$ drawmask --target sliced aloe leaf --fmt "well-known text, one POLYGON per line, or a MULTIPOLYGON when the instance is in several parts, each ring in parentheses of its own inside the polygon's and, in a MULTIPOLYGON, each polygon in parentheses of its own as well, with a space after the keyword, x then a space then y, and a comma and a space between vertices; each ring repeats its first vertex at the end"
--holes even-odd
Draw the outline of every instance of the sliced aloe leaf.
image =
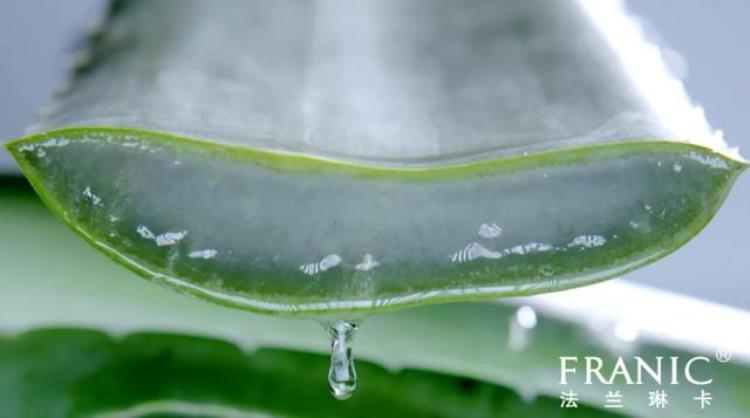
POLYGON ((700 230, 715 212, 741 165, 695 147, 671 143, 627 144, 585 149, 475 165, 418 171, 337 165, 333 163, 213 148, 150 133, 90 130, 59 131, 11 146, 25 172, 49 206, 94 245, 128 267, 153 280, 226 304, 252 310, 291 313, 324 313, 330 311, 375 310, 424 302, 467 299, 481 296, 532 293, 570 287, 617 275, 670 252, 700 230))
POLYGON ((338 2, 180 1, 115 3, 102 33, 95 37, 88 66, 80 70, 72 85, 31 136, 9 144, 12 153, 45 202, 79 234, 120 263, 151 280, 225 305, 272 313, 346 316, 418 304, 545 292, 586 284, 618 275, 670 253, 699 231, 713 216, 745 162, 726 149, 663 66, 618 7, 562 2, 477 0, 461 6, 449 2, 378 1, 342 4, 338 2))
MULTIPOLYGON (((122 408, 168 392, 172 399, 186 399, 169 390, 186 389, 185 397, 195 394, 203 401, 244 409, 256 398, 249 389, 246 398, 234 395, 253 384, 237 378, 229 387, 222 383, 235 373, 254 372, 234 365, 265 364, 262 375, 270 379, 278 372, 280 388, 291 391, 285 379, 300 371, 305 383, 293 388, 303 399, 323 399, 326 385, 323 357, 295 354, 273 363, 244 359, 237 349, 221 343, 164 336, 131 337, 117 343, 99 334, 87 334, 76 340, 61 332, 50 338, 49 332, 25 334, 31 330, 54 327, 85 327, 117 337, 142 332, 185 334, 233 343, 244 351, 271 348, 326 354, 328 350, 318 324, 253 314, 193 301, 139 280, 83 244, 66 231, 19 180, 0 181, 0 219, 7 220, 0 236, 0 319, 1 362, 9 367, 0 369, 0 399, 13 399, 29 407, 46 407, 43 401, 32 403, 33 396, 48 393, 50 397, 79 395, 77 406, 122 408), (220 360, 225 350, 238 363, 217 361, 195 385, 193 379, 201 369, 201 357, 218 353, 212 360, 220 360), (158 363, 145 361, 163 353, 158 347, 174 346, 173 355, 163 354, 158 363), (106 384, 97 385, 77 376, 94 376, 107 376, 106 384), (309 363, 299 368, 291 359, 304 357, 309 363), (157 369, 178 363, 195 368, 157 369), (146 371, 129 365, 150 364, 146 371), (234 370, 226 375, 217 372, 225 367, 234 370), (124 389, 118 396, 107 388, 124 389), (308 375, 304 372, 308 366, 317 368, 308 375), (195 362, 189 363, 188 353, 194 353, 195 362), (14 396, 22 390, 27 398, 14 396), (75 345, 80 340, 95 343, 75 345), (206 383, 216 382, 216 390, 206 383)), ((750 339, 741 329, 748 321, 748 313, 717 315, 701 303, 681 309, 674 300, 648 292, 625 292, 620 288, 603 289, 591 304, 591 288, 577 290, 569 299, 579 304, 565 313, 545 309, 544 300, 561 297, 561 293, 527 299, 537 314, 536 325, 527 330, 522 348, 511 335, 519 317, 516 307, 497 303, 445 304, 387 313, 368 318, 356 339, 361 387, 351 400, 336 406, 343 413, 361 397, 368 400, 380 388, 390 388, 376 396, 395 396, 385 407, 414 406, 412 395, 429 386, 442 395, 430 396, 426 411, 436 404, 450 406, 466 393, 456 388, 444 391, 423 381, 420 370, 477 380, 512 389, 526 400, 542 395, 541 405, 557 399, 563 389, 577 391, 583 404, 601 408, 608 390, 623 392, 626 416, 690 418, 706 416, 706 412, 721 418, 745 417, 750 406, 744 392, 750 385, 750 339), (700 387, 685 383, 661 387, 669 392, 669 407, 658 410, 648 406, 648 391, 659 389, 658 385, 625 385, 620 378, 614 386, 583 384, 583 369, 565 386, 559 385, 560 356, 600 356, 606 364, 603 373, 608 374, 618 355, 623 355, 632 371, 634 355, 653 363, 657 357, 680 356, 682 364, 694 354, 712 358, 711 364, 697 363, 696 379, 714 378, 708 390, 715 396, 712 405, 704 412, 692 398, 700 394, 700 387), (618 306, 627 314, 614 320, 635 320, 630 309, 647 310, 643 305, 654 306, 645 323, 634 322, 641 335, 628 341, 617 338, 606 315, 595 306, 618 306), (734 355, 729 364, 713 360, 716 347, 734 355), (395 393, 403 391, 404 403, 399 405, 395 393), (646 326, 660 323, 652 333, 647 333, 646 326), (720 328, 739 331, 710 333, 720 328), (688 327, 687 335, 674 332, 688 327)), ((555 416, 573 411, 550 410, 533 416, 555 416)), ((495 394, 497 390, 478 382, 477 387, 495 394)), ((517 397, 508 394, 509 404, 517 404, 517 397)), ((269 398, 274 392, 267 388, 260 391, 269 398)), ((475 410, 459 402, 464 411, 475 410)))

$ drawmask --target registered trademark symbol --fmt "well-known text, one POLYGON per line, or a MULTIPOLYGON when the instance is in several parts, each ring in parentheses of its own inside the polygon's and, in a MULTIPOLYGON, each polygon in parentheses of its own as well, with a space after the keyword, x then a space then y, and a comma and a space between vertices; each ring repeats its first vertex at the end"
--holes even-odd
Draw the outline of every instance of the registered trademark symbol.
POLYGON ((725 350, 717 350, 715 355, 717 360, 721 363, 727 363, 731 360, 732 356, 730 352, 725 350))

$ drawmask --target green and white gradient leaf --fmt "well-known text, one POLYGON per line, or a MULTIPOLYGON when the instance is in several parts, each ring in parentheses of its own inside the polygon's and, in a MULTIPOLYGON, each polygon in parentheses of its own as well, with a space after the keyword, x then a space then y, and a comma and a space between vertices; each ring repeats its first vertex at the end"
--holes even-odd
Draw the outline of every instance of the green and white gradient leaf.
MULTIPOLYGON (((330 411, 325 379, 327 347, 322 327, 312 322, 262 316, 194 301, 139 280, 84 245, 51 216, 21 179, 3 179, 0 183, 0 219, 6 220, 0 241, 0 330, 2 345, 0 360, 0 416, 44 418, 39 408, 70 408, 76 411, 115 411, 138 406, 153 408, 195 408, 197 403, 238 410, 260 408, 271 415, 294 416, 293 405, 254 403, 273 394, 272 387, 284 393, 296 393, 305 409, 330 411), (30 331, 61 327, 97 330, 108 335, 79 331, 30 331), (313 369, 309 375, 293 365, 301 358, 313 369), (241 352, 273 347, 244 357, 241 352), (92 379, 110 383, 95 386, 92 379), (191 335, 199 338, 178 337, 173 334, 191 335), (211 369, 210 378, 202 370, 211 369)), ((625 414, 681 418, 705 417, 692 398, 700 388, 689 384, 665 385, 671 400, 667 410, 649 409, 647 393, 658 386, 583 385, 580 374, 566 387, 559 386, 559 355, 602 356, 609 364, 619 354, 652 360, 656 356, 714 355, 715 348, 724 348, 735 355, 729 364, 712 363, 695 369, 698 378, 713 377, 711 415, 724 418, 745 417, 750 404, 745 392, 750 385, 750 337, 740 331, 750 320, 747 313, 672 298, 642 290, 604 284, 574 291, 519 300, 536 308, 539 319, 523 348, 513 344, 509 336, 515 320, 516 306, 496 303, 445 304, 387 313, 367 318, 356 340, 360 387, 352 400, 331 408, 329 416, 366 413, 370 400, 392 399, 382 406, 404 411, 434 411, 440 416, 465 416, 472 411, 480 415, 517 407, 533 416, 557 416, 559 390, 576 389, 585 404, 600 408, 607 390, 621 390, 626 400, 625 414), (612 321, 629 320, 642 334, 633 344, 615 338, 612 321), (461 391, 454 386, 457 377, 478 380, 473 390, 461 391), (524 399, 542 398, 526 405, 498 386, 511 388, 524 399), (610 318, 606 308, 618 306, 626 312, 610 318), (639 307, 640 317, 627 308, 639 307), (711 332, 722 328, 738 332, 711 332)))
POLYGON ((713 216, 745 162, 725 146, 686 97, 679 82, 669 78, 655 48, 641 39, 634 22, 612 2, 450 0, 276 1, 143 1, 115 2, 102 31, 93 37, 89 63, 78 71, 70 87, 28 137, 11 143, 9 148, 43 200, 82 237, 120 263, 150 280, 230 306, 269 313, 347 317, 405 306, 545 292, 583 285, 619 275, 670 253, 697 233, 713 216))
MULTIPOLYGON (((358 368, 369 377, 361 385, 355 398, 345 403, 338 402, 330 396, 320 378, 326 374, 328 360, 324 355, 275 349, 264 349, 248 354, 229 343, 203 338, 151 333, 137 334, 118 339, 94 331, 56 329, 34 331, 14 338, 0 341, 0 417, 17 418, 79 417, 113 418, 164 417, 242 418, 298 417, 492 417, 555 417, 561 415, 558 399, 544 396, 527 402, 510 390, 496 385, 464 378, 414 370, 394 373, 371 363, 360 362, 358 368)), ((588 418, 620 417, 582 405, 575 415, 588 418)))

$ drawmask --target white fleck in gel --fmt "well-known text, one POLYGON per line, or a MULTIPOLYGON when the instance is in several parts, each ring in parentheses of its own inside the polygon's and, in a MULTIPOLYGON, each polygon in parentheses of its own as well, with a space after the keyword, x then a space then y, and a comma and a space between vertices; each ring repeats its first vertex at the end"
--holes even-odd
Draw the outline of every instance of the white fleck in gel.
POLYGON ((712 168, 724 169, 728 169, 728 166, 726 162, 720 158, 715 156, 706 156, 692 151, 689 155, 689 159, 690 158, 712 168))
POLYGON ((603 237, 599 235, 582 235, 574 238, 568 245, 568 247, 581 247, 586 248, 599 247, 605 245, 607 240, 603 237))
POLYGON ((472 261, 478 258, 493 259, 498 259, 504 256, 501 252, 490 250, 478 243, 474 242, 469 244, 463 249, 453 254, 451 258, 451 263, 462 263, 472 261))
POLYGON ((92 192, 90 187, 88 186, 87 186, 82 193, 84 197, 85 197, 91 201, 94 205, 99 205, 101 202, 101 198, 92 192))
POLYGON ((216 250, 212 249, 205 249, 203 250, 199 250, 189 253, 189 257, 191 258, 198 259, 211 259, 215 257, 218 253, 216 250))
POLYGON ((544 252, 549 251, 554 249, 554 247, 548 244, 544 243, 531 242, 526 244, 514 246, 506 249, 502 252, 506 255, 516 254, 517 255, 522 255, 532 253, 544 252))
POLYGON ((145 225, 139 225, 136 230, 140 236, 146 239, 152 240, 156 237, 155 236, 145 225))
POLYGON ((308 275, 313 275, 324 272, 329 269, 338 266, 342 260, 340 256, 336 254, 330 254, 325 257, 320 261, 316 263, 310 263, 300 266, 300 270, 304 273, 308 275))
POLYGON ((158 246, 170 246, 176 244, 184 238, 188 233, 188 231, 184 230, 177 232, 167 232, 159 235, 155 237, 155 241, 158 246))
POLYGON ((359 271, 368 271, 376 267, 380 264, 371 254, 367 253, 364 257, 362 262, 356 265, 355 269, 359 271))
POLYGON ((62 147, 66 146, 70 143, 69 139, 63 138, 58 139, 56 138, 51 138, 41 144, 42 146, 47 147, 62 147))
POLYGON ((483 238, 490 239, 496 238, 501 236, 502 232, 502 228, 494 223, 486 224, 488 223, 482 223, 479 228, 478 235, 483 238))
POLYGON ((140 236, 146 239, 150 240, 154 240, 157 246, 170 246, 176 244, 184 238, 189 232, 186 230, 175 232, 167 232, 157 235, 154 234, 149 228, 144 225, 139 225, 136 230, 140 236))

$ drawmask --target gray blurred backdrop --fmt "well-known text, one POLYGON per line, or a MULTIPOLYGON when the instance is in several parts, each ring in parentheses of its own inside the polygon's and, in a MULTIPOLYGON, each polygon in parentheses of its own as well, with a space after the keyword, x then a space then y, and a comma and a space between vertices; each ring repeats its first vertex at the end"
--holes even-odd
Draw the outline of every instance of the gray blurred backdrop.
MULTIPOLYGON (((631 11, 643 19, 649 36, 669 51, 667 56, 675 71, 683 77, 688 91, 695 102, 703 106, 713 127, 723 130, 728 144, 739 147, 746 158, 750 157, 750 78, 750 50, 746 44, 750 31, 746 21, 750 10, 750 2, 746 0, 631 0, 626 3, 631 11)), ((52 93, 65 79, 67 67, 80 34, 94 24, 105 6, 105 0, 3 0, 0 4, 0 140, 18 137, 31 122, 37 110, 49 101, 52 93)), ((739 179, 729 198, 717 216, 701 234, 677 252, 662 260, 628 275, 625 279, 679 292, 750 310, 750 212, 750 174, 746 174, 739 179)))

